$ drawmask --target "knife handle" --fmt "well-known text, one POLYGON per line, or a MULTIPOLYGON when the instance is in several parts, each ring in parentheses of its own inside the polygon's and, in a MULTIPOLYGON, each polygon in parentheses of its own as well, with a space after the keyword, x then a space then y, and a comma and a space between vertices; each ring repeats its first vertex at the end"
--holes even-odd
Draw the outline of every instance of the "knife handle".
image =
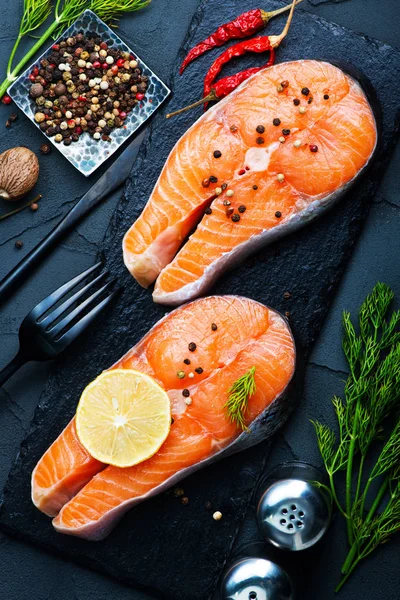
POLYGON ((66 235, 81 218, 83 212, 78 208, 79 201, 65 216, 48 235, 33 248, 5 277, 0 282, 0 305, 1 307, 8 298, 19 286, 33 270, 65 235, 66 235))

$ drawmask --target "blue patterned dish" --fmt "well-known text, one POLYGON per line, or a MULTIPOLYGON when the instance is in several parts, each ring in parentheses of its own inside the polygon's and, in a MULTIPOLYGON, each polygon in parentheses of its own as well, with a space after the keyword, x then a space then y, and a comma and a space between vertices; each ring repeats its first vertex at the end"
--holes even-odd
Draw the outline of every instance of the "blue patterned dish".
MULTIPOLYGON (((170 90, 137 55, 132 49, 127 46, 113 30, 109 27, 91 10, 86 10, 62 35, 59 39, 72 36, 81 31, 86 34, 94 34, 113 47, 133 53, 144 75, 149 78, 145 99, 135 106, 126 118, 124 126, 113 130, 110 142, 95 140, 87 133, 82 134, 78 141, 68 146, 54 142, 54 138, 45 137, 84 175, 89 176, 123 144, 154 112, 170 94, 170 90)), ((50 50, 50 46, 34 63, 30 65, 8 89, 8 93, 16 104, 39 129, 38 125, 34 120, 34 104, 29 95, 31 83, 28 77, 33 68, 39 65, 40 60, 46 57, 50 50)))

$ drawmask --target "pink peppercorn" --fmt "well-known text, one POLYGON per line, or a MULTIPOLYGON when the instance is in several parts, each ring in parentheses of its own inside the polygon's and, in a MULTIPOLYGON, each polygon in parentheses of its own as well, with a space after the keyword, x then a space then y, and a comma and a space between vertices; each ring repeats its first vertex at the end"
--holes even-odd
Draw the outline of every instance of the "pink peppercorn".
POLYGON ((99 61, 95 61, 94 63, 93 61, 93 66, 95 69, 99 69, 101 67, 101 63, 99 61))
POLYGON ((140 101, 144 99, 145 95, 145 94, 138 92, 137 94, 136 92, 135 98, 140 101))
POLYGON ((2 100, 3 104, 9 105, 10 103, 11 105, 12 100, 10 96, 6 95, 5 94, 2 100))

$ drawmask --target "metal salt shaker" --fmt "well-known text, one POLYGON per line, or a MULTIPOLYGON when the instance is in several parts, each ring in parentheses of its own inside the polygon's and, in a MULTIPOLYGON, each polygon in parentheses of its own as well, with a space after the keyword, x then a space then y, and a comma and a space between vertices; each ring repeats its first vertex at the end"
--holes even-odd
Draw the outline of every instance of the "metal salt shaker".
POLYGON ((315 483, 318 479, 319 472, 309 465, 302 463, 291 463, 289 468, 286 464, 280 472, 287 475, 271 482, 262 495, 258 505, 257 514, 258 525, 266 540, 276 547, 284 550, 299 551, 309 548, 318 542, 327 530, 330 520, 330 509, 329 502, 325 495, 315 483))
POLYGON ((294 600, 293 589, 292 583, 287 573, 280 567, 276 564, 268 560, 261 558, 242 558, 233 564, 226 572, 221 582, 220 589, 220 600, 294 600))

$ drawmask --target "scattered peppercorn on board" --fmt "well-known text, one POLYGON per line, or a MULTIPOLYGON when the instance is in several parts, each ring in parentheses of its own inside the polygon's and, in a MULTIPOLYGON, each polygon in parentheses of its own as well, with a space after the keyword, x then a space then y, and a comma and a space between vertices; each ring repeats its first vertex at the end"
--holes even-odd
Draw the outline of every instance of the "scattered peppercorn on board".
MULTIPOLYGON (((165 114, 189 103, 201 93, 203 75, 220 50, 210 51, 187 68, 182 78, 178 74, 179 67, 188 49, 233 16, 254 7, 252 0, 233 0, 228 3, 209 0, 202 2, 194 18, 185 44, 177 60, 173 79, 174 99, 155 118, 151 137, 144 143, 122 200, 115 214, 104 243, 104 253, 110 270, 119 277, 125 292, 99 328, 81 339, 79 348, 68 353, 50 381, 35 415, 31 431, 22 446, 20 455, 9 477, 0 518, 1 527, 11 533, 60 553, 68 558, 118 578, 163 599, 207 600, 211 595, 221 571, 229 558, 231 548, 266 458, 267 444, 262 444, 204 470, 181 482, 178 498, 173 493, 155 498, 136 507, 104 542, 94 543, 65 537, 54 532, 49 521, 33 507, 30 497, 30 475, 38 459, 53 440, 55 431, 61 431, 72 415, 83 386, 134 344, 165 312, 165 308, 152 302, 151 291, 139 288, 122 265, 121 244, 123 234, 140 213, 171 148, 176 141, 201 113, 201 107, 194 112, 184 114, 172 123, 165 120, 165 114)), ((295 334, 300 358, 307 358, 366 216, 396 138, 400 97, 400 52, 297 9, 290 35, 280 49, 279 61, 303 58, 322 58, 348 62, 367 74, 375 87, 382 109, 382 151, 369 172, 333 210, 324 217, 248 260, 220 281, 210 292, 240 294, 256 299, 287 314, 295 334)), ((269 34, 281 31, 284 15, 270 25, 269 34)), ((243 68, 257 63, 257 57, 243 59, 243 68)), ((266 8, 272 10, 282 5, 271 0, 266 8)), ((351 600, 344 588, 342 600, 351 600)), ((318 600, 309 595, 306 600, 318 600)))

